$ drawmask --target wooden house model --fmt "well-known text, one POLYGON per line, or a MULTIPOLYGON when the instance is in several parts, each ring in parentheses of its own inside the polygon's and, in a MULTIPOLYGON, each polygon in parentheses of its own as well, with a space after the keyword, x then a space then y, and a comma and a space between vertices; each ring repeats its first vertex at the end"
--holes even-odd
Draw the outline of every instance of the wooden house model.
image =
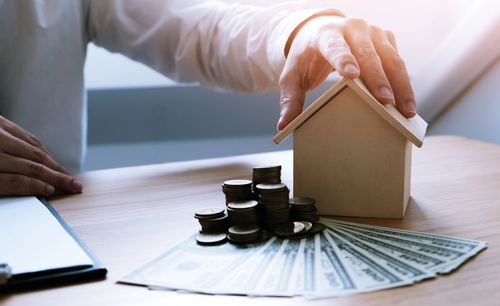
POLYGON ((409 119, 401 115, 394 105, 383 105, 376 100, 360 80, 343 79, 330 88, 284 129, 273 138, 278 144, 293 132, 293 196, 303 196, 315 198, 319 214, 346 216, 387 218, 403 218, 410 195, 411 163, 412 143, 418 147, 422 146, 427 124, 419 115, 409 119))

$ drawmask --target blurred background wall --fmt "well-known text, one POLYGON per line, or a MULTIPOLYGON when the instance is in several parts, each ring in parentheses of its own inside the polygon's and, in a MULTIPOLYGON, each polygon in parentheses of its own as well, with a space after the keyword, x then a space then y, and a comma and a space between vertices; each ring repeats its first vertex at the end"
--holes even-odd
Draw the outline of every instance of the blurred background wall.
MULTIPOLYGON (((279 112, 278 91, 254 95, 231 92, 217 92, 192 84, 178 84, 142 65, 117 54, 113 54, 90 44, 85 72, 88 95, 88 151, 84 170, 224 156, 290 149, 291 140, 276 146, 272 141, 279 112)), ((417 98, 418 113, 430 123, 429 134, 455 134, 500 143, 500 67, 499 63, 500 29, 500 6, 493 0, 474 1, 458 0, 431 1, 365 0, 337 1, 302 1, 304 7, 336 7, 351 16, 362 17, 369 22, 391 30, 396 34, 400 53, 406 61, 417 98)), ((330 80, 308 95, 307 102, 311 102, 336 80, 334 75, 330 80)), ((239 2, 266 6, 282 1, 243 1, 239 2)))

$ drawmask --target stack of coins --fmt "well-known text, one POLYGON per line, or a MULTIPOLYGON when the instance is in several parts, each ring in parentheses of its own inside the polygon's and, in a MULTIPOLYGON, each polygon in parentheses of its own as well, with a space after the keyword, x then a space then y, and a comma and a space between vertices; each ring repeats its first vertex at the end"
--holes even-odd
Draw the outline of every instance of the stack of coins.
POLYGON ((234 225, 229 228, 228 233, 228 237, 229 241, 237 244, 242 243, 250 243, 254 242, 261 241, 263 234, 261 230, 258 226, 245 226, 243 227, 234 225))
POLYGON ((199 221, 201 228, 200 232, 196 236, 197 243, 204 245, 212 245, 220 243, 225 241, 227 237, 226 233, 230 224, 228 216, 223 208, 205 208, 199 210, 195 212, 195 218, 199 221))
POLYGON ((259 226, 259 221, 258 210, 259 202, 252 200, 247 201, 231 202, 227 204, 227 211, 232 224, 228 231, 228 237, 231 242, 236 243, 246 243, 255 242, 261 240, 262 232, 259 226))
POLYGON ((252 187, 252 181, 248 180, 228 180, 223 183, 222 188, 226 198, 226 204, 232 202, 236 202, 250 200, 253 198, 252 187))
POLYGON ((260 184, 256 185, 256 189, 258 196, 258 200, 261 205, 262 211, 262 224, 264 228, 272 230, 282 224, 288 222, 290 216, 289 197, 289 190, 285 184, 280 183, 278 184, 260 184))
POLYGON ((326 228, 323 224, 318 222, 319 218, 317 215, 317 210, 315 206, 316 201, 312 198, 304 197, 294 197, 289 200, 290 205, 291 209, 290 216, 290 220, 293 222, 299 222, 312 224, 312 226, 303 233, 299 234, 298 237, 314 234, 322 231, 326 228))
POLYGON ((256 186, 257 185, 262 183, 269 184, 276 184, 281 183, 281 167, 280 165, 277 165, 273 166, 253 167, 253 188, 255 192, 256 186))
POLYGON ((312 223, 319 221, 319 217, 317 215, 317 210, 315 206, 315 200, 311 198, 305 197, 295 197, 290 199, 289 203, 291 208, 290 213, 290 221, 307 221, 312 223))
POLYGON ((227 204, 227 212, 231 221, 231 224, 237 226, 255 226, 259 224, 258 213, 258 202, 253 200, 249 200, 247 201, 231 202, 227 204))

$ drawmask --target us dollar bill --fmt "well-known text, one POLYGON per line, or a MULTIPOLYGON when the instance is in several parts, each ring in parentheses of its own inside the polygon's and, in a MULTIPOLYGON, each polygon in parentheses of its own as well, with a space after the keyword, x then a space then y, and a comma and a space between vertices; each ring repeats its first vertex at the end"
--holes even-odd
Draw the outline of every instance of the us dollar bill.
MULTIPOLYGON (((262 247, 254 252, 250 257, 243 261, 240 261, 236 267, 230 271, 226 277, 219 281, 213 287, 212 292, 223 294, 235 294, 260 295, 257 288, 262 281, 265 274, 268 269, 272 268, 272 263, 279 252, 282 244, 282 239, 275 237, 273 237, 262 247)), ((266 291, 261 293, 263 296, 270 293, 266 291)))
MULTIPOLYGON (((228 277, 233 275, 232 272, 238 268, 241 264, 272 245, 275 239, 270 240, 266 243, 256 244, 241 246, 227 243, 215 246, 201 246, 196 243, 194 235, 175 246, 163 254, 127 275, 119 280, 119 282, 149 286, 153 287, 207 293, 222 293, 217 285, 228 277)), ((242 287, 226 287, 223 292, 230 293, 243 293, 242 287)))
POLYGON ((383 235, 403 238, 445 248, 466 252, 477 249, 481 249, 485 247, 487 243, 480 241, 460 238, 442 235, 405 230, 369 225, 329 219, 325 218, 321 218, 321 222, 325 224, 330 224, 342 226, 348 226, 356 228, 364 228, 376 233, 383 235))
POLYGON ((366 243, 362 240, 344 231, 336 229, 331 230, 331 231, 353 246, 357 250, 377 263, 400 278, 406 280, 414 282, 435 276, 435 274, 421 267, 419 267, 410 261, 403 260, 386 251, 378 249, 376 245, 366 243))
POLYGON ((394 229, 334 220, 325 219, 321 221, 329 227, 334 227, 350 232, 362 240, 373 242, 378 245, 391 246, 400 250, 407 250, 407 259, 419 261, 417 254, 425 255, 435 264, 431 267, 431 271, 442 274, 449 273, 461 265, 469 258, 475 255, 486 248, 487 244, 481 241, 465 239, 433 234, 394 229), (434 259, 439 259, 442 263, 436 263, 434 259))
POLYGON ((356 292, 357 287, 344 264, 339 256, 338 251, 330 243, 324 234, 318 233, 315 237, 316 245, 319 245, 320 250, 319 259, 315 262, 321 266, 319 270, 322 272, 317 274, 317 288, 316 292, 321 293, 321 292, 325 293, 343 295, 356 292))
POLYGON ((323 233, 328 241, 340 256, 341 259, 344 265, 348 270, 351 278, 354 282, 358 290, 365 291, 390 287, 397 285, 408 284, 408 283, 405 279, 400 277, 395 273, 384 267, 375 261, 371 256, 367 256, 354 247, 347 241, 336 233, 329 231, 323 232, 323 233))

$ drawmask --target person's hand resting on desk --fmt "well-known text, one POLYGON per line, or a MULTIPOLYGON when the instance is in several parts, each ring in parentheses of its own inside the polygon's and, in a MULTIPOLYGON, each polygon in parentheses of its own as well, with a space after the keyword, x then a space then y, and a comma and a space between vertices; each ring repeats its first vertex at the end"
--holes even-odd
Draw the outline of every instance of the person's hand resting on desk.
POLYGON ((0 196, 42 195, 47 196, 54 194, 55 190, 71 193, 79 193, 82 189, 82 185, 75 179, 68 175, 67 171, 56 162, 50 155, 39 140, 31 134, 12 122, 1 116, 0 117, 0 196))
POLYGON ((306 92, 310 91, 321 84, 332 70, 336 70, 341 76, 353 79, 360 77, 374 96, 383 104, 395 104, 400 112, 406 117, 410 118, 416 115, 415 99, 403 59, 398 54, 395 39, 392 33, 368 24, 362 19, 337 16, 318 16, 305 21, 294 37, 288 53, 284 68, 280 78, 281 104, 281 112, 278 124, 278 130, 282 130, 286 126, 302 112, 306 92))

